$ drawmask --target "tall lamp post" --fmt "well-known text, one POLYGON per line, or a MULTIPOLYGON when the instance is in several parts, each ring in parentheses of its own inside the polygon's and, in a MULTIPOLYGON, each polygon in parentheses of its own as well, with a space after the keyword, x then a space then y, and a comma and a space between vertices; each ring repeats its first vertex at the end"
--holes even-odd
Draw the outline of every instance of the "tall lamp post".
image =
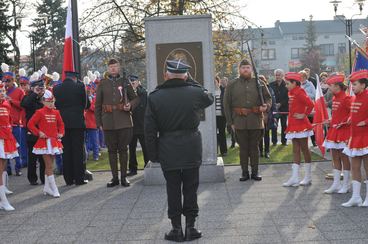
MULTIPOLYGON (((337 13, 338 5, 343 1, 338 0, 334 0, 329 2, 334 6, 335 17, 343 22, 345 26, 346 30, 346 34, 350 39, 352 36, 353 28, 352 30, 353 24, 353 18, 358 15, 361 15, 362 13, 363 7, 365 0, 355 0, 354 2, 358 5, 360 13, 359 14, 355 14, 349 19, 338 16, 337 13)), ((351 51, 352 53, 352 47, 351 42, 352 41, 348 40, 349 60, 349 70, 351 74, 352 72, 352 56, 351 51)))

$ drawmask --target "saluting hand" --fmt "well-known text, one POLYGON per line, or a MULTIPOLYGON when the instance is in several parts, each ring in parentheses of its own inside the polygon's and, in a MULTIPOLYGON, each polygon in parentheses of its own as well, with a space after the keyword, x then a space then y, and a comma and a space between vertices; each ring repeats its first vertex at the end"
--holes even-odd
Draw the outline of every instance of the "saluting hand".
POLYGON ((262 113, 267 111, 267 104, 262 104, 264 105, 260 106, 259 110, 261 111, 259 112, 263 112, 262 113))
POLYGON ((131 107, 131 105, 132 104, 128 103, 126 104, 125 104, 123 109, 125 110, 123 111, 128 111, 126 112, 130 111, 131 107))

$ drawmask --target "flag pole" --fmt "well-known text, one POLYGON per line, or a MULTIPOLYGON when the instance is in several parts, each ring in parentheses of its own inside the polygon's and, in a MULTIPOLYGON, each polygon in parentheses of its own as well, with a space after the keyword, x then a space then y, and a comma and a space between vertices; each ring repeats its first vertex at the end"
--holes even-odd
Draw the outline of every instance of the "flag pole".
POLYGON ((78 79, 81 80, 81 68, 80 53, 79 36, 79 32, 78 13, 78 0, 71 0, 72 14, 72 23, 73 43, 73 52, 74 66, 75 72, 78 72, 78 79))

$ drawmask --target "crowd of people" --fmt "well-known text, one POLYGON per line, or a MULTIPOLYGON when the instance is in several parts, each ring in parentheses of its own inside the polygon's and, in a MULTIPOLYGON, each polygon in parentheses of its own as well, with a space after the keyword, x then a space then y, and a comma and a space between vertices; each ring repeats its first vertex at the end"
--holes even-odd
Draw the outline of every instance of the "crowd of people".
MULTIPOLYGON (((57 72, 48 75, 48 70, 45 66, 28 77, 25 69, 20 69, 18 75, 11 71, 9 65, 1 64, 0 98, 1 108, 0 157, 1 161, 0 170, 0 209, 14 210, 5 196, 13 193, 8 188, 8 175, 22 176, 22 168, 27 168, 27 177, 30 185, 44 184, 43 193, 56 197, 60 196, 55 180, 54 174, 63 175, 66 185, 82 185, 88 183, 85 163, 87 159, 98 161, 102 150, 107 147, 111 169, 113 174, 113 180, 106 185, 110 187, 116 185, 117 173, 116 153, 119 152, 122 180, 122 185, 129 186, 129 182, 125 177, 136 175, 138 167, 136 152, 138 139, 142 148, 145 164, 148 162, 145 145, 143 123, 147 97, 147 93, 136 75, 130 75, 126 77, 119 77, 120 70, 111 68, 101 77, 98 71, 87 73, 82 82, 77 79, 78 74, 71 71, 65 71, 65 79, 61 83, 60 76, 57 72), (111 106, 110 110, 115 110, 113 103, 121 103, 124 99, 124 103, 133 106, 125 111, 123 120, 118 120, 122 113, 112 114, 114 118, 106 118, 108 114, 106 107, 111 106), (120 79, 115 92, 109 88, 103 93, 104 88, 110 79, 120 79), (126 128, 128 134, 121 135, 113 138, 119 130, 116 126, 126 128), (127 172, 127 150, 122 150, 129 145, 129 172, 127 172), (120 145, 122 137, 126 140, 120 145), (105 101, 110 98, 115 101, 105 101), (129 90, 129 96, 125 93, 129 90)), ((113 58, 109 68, 118 62, 113 58)))

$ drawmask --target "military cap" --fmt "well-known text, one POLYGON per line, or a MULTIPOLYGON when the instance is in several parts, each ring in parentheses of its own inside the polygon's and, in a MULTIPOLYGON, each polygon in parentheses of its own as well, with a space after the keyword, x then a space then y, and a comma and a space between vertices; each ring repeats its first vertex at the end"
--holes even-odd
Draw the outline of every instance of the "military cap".
POLYGON ((182 74, 187 72, 192 67, 187 64, 182 60, 178 59, 180 60, 168 60, 166 61, 167 69, 168 72, 173 73, 182 74))

